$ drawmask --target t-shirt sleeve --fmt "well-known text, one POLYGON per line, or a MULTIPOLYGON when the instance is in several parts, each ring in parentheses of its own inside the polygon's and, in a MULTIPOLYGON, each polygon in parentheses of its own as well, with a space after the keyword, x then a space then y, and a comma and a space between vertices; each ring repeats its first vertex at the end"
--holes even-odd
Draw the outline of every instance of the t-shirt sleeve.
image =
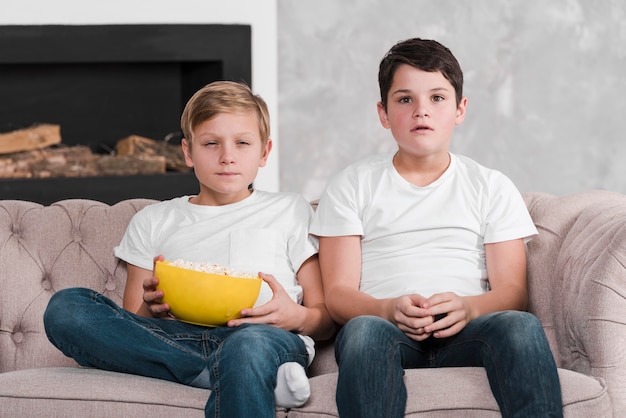
POLYGON ((145 209, 143 209, 135 214, 131 220, 119 245, 114 248, 114 255, 128 263, 145 269, 152 270, 154 257, 157 255, 150 239, 151 233, 149 218, 145 209))
POLYGON ((499 172, 492 181, 492 185, 488 210, 486 218, 484 238, 485 243, 494 243, 523 238, 526 243, 539 234, 530 215, 521 194, 510 179, 499 172))
POLYGON ((289 257, 294 273, 298 271, 304 262, 312 256, 318 253, 318 242, 317 238, 309 234, 309 227, 313 214, 313 210, 310 204, 304 198, 300 197, 295 201, 292 227, 289 232, 288 245, 289 257))
POLYGON ((364 230, 359 208, 358 187, 357 176, 347 171, 344 171, 335 176, 330 182, 320 199, 312 221, 310 232, 316 236, 336 236, 363 235, 364 230))

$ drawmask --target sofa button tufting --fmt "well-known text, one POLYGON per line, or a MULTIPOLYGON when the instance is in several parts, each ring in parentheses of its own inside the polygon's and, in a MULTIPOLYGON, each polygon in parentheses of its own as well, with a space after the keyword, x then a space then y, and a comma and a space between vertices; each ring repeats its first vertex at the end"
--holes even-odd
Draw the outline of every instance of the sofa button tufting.
POLYGON ((107 280, 105 284, 105 288, 110 291, 116 290, 117 286, 115 282, 116 281, 111 280, 107 280))
POLYGON ((52 285, 49 279, 44 279, 41 284, 43 289, 46 290, 50 290, 52 287, 52 285))
POLYGON ((12 337, 14 342, 17 344, 22 343, 24 339, 24 335, 22 332, 16 331, 18 332, 14 332, 12 337))

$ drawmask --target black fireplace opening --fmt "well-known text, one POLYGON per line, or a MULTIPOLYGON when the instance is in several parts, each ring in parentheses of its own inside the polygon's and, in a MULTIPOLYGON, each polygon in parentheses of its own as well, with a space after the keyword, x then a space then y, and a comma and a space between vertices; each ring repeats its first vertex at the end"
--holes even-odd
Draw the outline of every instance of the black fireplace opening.
MULTIPOLYGON (((240 81, 251 85, 251 29, 248 25, 45 25, 41 26, 0 26, 0 133, 46 123, 61 125, 62 145, 87 145, 96 153, 111 153, 119 139, 134 135, 180 143, 180 116, 186 102, 196 90, 213 81, 220 80, 240 81)), ((154 175, 35 179, 0 179, 0 199, 28 200, 46 204, 69 198, 82 198, 98 200, 112 204, 124 199, 138 197, 162 200, 185 194, 197 194, 198 185, 193 173, 169 173, 161 175, 154 175)))

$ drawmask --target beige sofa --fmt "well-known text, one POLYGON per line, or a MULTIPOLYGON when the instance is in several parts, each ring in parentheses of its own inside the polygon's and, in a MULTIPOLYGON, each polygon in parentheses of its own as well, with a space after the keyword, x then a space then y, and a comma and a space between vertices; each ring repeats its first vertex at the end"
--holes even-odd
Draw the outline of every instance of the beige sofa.
MULTIPOLYGON (((131 216, 152 201, 131 199, 112 206, 86 200, 67 200, 45 207, 31 202, 0 201, 0 417, 202 417, 208 391, 153 379, 77 367, 71 359, 66 358, 49 343, 43 331, 42 315, 51 295, 59 289, 74 286, 90 287, 121 303, 126 272, 125 265, 113 256, 112 247, 117 244, 131 216)), ((561 197, 529 192, 524 196, 541 235, 528 245, 530 310, 541 319, 560 369, 565 417, 626 417, 626 195, 601 191, 589 191, 561 197)), ((500 416, 482 368, 407 370, 408 403, 405 415, 413 417, 479 417, 500 416)), ((331 343, 319 344, 317 357, 311 368, 312 398, 302 407, 288 411, 277 410, 277 417, 324 417, 337 416, 334 398, 336 367, 331 343)))

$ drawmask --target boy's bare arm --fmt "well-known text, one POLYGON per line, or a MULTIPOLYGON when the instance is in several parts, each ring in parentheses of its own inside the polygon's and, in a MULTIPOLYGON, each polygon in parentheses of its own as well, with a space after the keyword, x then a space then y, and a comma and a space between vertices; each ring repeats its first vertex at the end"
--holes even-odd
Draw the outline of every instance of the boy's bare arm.
POLYGON ((169 308, 166 304, 161 304, 160 301, 163 295, 161 291, 156 290, 156 285, 158 281, 154 276, 153 271, 141 268, 131 264, 127 264, 127 279, 123 299, 123 308, 129 311, 145 317, 151 317, 165 315, 169 312, 169 308))
POLYGON ((426 303, 429 314, 437 316, 445 313, 446 317, 424 328, 427 332, 433 333, 436 338, 448 337, 457 333, 476 317, 493 312, 507 310, 523 310, 527 307, 528 295, 526 277, 526 257, 523 238, 509 241, 485 245, 485 251, 487 270, 491 290, 480 295, 475 296, 461 297, 452 292, 437 294, 430 297, 426 303))
POLYGON ((297 274, 298 281, 303 289, 303 306, 307 308, 306 316, 301 333, 318 340, 325 340, 331 338, 334 334, 336 330, 336 325, 329 313, 325 304, 323 286, 321 276, 318 256, 313 256, 303 263, 297 274))
POLYGON ((517 239, 485 245, 485 253, 487 270, 491 291, 479 296, 482 300, 474 307, 478 315, 505 310, 525 310, 528 302, 528 296, 526 272, 526 253, 523 239, 517 239))
POLYGON ((527 308, 528 296, 526 274, 526 257, 523 239, 518 239, 485 245, 486 267, 490 285, 490 291, 474 296, 464 298, 466 306, 468 321, 488 313, 506 310, 523 310, 527 308))
POLYGON ((319 253, 326 305, 333 319, 340 324, 344 324, 352 318, 361 315, 375 315, 390 320, 392 315, 391 306, 394 300, 388 299, 376 299, 364 293, 359 290, 361 274, 361 247, 360 236, 341 236, 337 237, 319 237, 320 247, 319 253))

